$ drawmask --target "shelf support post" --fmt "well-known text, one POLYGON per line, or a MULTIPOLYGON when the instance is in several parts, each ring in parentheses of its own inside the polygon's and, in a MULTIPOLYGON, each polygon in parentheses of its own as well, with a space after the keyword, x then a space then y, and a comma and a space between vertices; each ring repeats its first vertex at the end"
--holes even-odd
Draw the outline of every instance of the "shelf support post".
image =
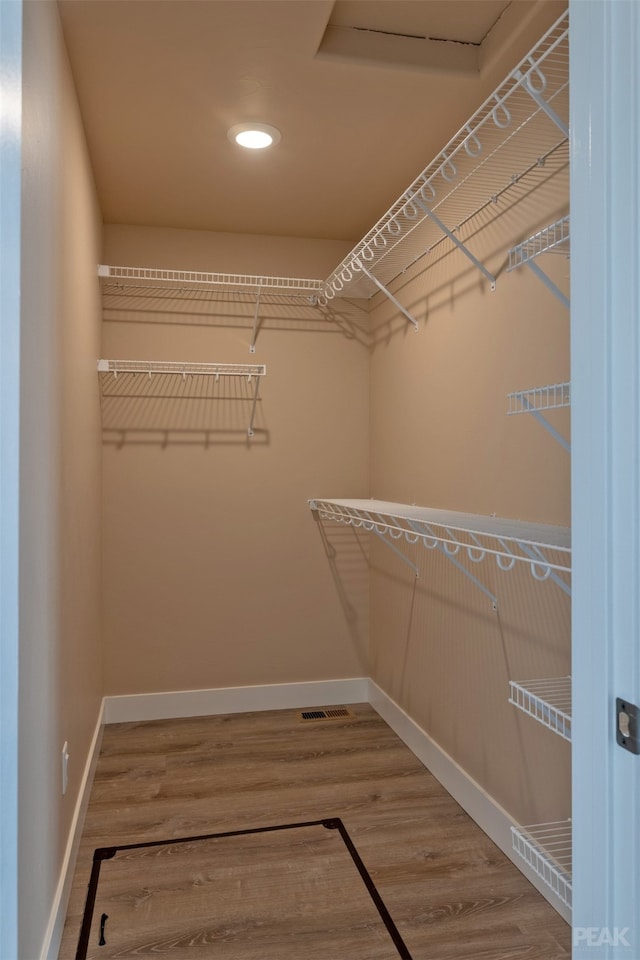
POLYGON ((490 283, 491 290, 495 292, 496 284, 496 278, 487 269, 455 235, 425 203, 418 197, 414 195, 414 201, 423 209, 425 213, 454 244, 474 265, 485 277, 490 283))
POLYGON ((525 263, 534 273, 556 297, 563 305, 566 309, 570 309, 570 301, 569 299, 540 267, 534 260, 529 260, 525 263))
POLYGON ((259 322, 259 311, 261 290, 258 287, 256 299, 253 324, 252 337, 250 347, 250 353, 254 354, 256 350, 256 344, 259 322))
POLYGON ((416 332, 418 331, 418 322, 405 308, 389 290, 365 267, 359 258, 354 258, 354 263, 360 271, 362 271, 368 278, 396 307, 412 324, 416 332))
POLYGON ((255 386, 252 405, 249 427, 248 428, 248 437, 254 437, 254 431, 253 427, 257 403, 259 391, 260 377, 256 375, 255 378, 255 386))

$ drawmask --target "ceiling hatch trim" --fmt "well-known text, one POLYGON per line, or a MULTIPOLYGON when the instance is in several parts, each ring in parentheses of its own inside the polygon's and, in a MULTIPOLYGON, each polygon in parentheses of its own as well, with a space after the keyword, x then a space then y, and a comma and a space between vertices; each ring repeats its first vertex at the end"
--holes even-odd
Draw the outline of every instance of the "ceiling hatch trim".
POLYGON ((387 33, 360 28, 346 27, 328 24, 316 56, 320 58, 348 63, 407 70, 418 70, 475 77, 479 74, 479 45, 464 42, 417 37, 387 33))

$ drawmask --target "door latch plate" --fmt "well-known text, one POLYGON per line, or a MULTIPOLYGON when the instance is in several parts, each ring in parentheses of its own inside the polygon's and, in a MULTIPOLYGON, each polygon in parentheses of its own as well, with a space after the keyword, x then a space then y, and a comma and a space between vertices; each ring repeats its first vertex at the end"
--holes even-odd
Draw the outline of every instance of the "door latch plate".
POLYGON ((625 749, 635 754, 640 754, 640 708, 634 704, 620 698, 616 698, 616 739, 618 744, 625 749))

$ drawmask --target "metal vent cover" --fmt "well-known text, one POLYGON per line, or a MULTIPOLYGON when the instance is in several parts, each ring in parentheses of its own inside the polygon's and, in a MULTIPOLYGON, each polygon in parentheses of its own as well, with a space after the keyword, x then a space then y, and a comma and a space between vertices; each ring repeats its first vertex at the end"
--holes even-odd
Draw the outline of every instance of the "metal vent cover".
POLYGON ((311 709, 299 711, 298 717, 301 722, 313 722, 328 721, 353 718, 354 714, 347 707, 336 707, 324 709, 311 709))

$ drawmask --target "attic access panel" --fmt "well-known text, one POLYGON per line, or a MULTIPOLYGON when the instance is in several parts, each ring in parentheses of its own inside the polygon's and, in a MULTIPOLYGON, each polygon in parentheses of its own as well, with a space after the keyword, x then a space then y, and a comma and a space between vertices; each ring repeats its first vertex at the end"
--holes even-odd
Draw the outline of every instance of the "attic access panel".
POLYGON ((330 956, 353 960, 411 960, 411 956, 341 820, 331 819, 98 849, 95 854, 76 960, 115 960, 124 956, 162 956, 170 960, 209 960, 213 955, 228 960, 326 960, 330 956))

